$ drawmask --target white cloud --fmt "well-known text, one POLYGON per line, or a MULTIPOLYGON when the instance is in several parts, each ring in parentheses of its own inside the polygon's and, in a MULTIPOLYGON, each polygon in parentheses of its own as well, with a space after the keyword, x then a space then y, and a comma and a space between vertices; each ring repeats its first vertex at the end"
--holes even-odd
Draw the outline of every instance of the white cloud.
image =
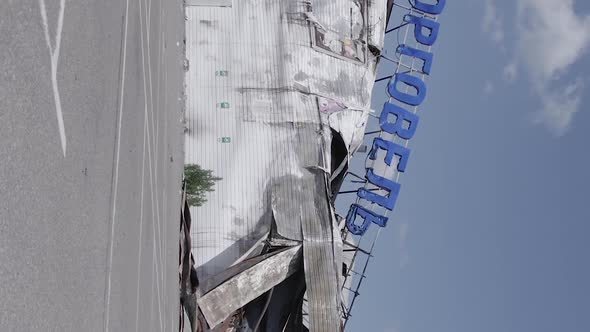
MULTIPOLYGON (((535 123, 543 124, 556 135, 562 135, 566 133, 572 121, 574 114, 579 111, 583 82, 578 79, 569 79, 570 83, 560 85, 557 81, 567 74, 590 46, 590 16, 580 16, 575 13, 573 0, 517 0, 516 23, 517 43, 514 64, 522 66, 527 74, 534 92, 543 104, 538 113, 534 115, 535 123)), ((504 72, 506 78, 512 77, 512 71, 509 64, 504 72)))
POLYGON ((518 51, 522 58, 523 63, 536 78, 545 80, 554 78, 578 60, 590 43, 590 16, 582 17, 575 14, 573 0, 519 0, 517 4, 517 15, 518 51))
POLYGON ((498 44, 500 44, 504 39, 503 20, 498 14, 493 0, 486 0, 484 6, 484 14, 481 27, 482 31, 490 36, 491 40, 498 44))
POLYGON ((540 112, 535 115, 534 122, 537 123, 543 124, 557 136, 561 136, 565 134, 569 128, 575 113, 579 111, 581 100, 581 91, 583 87, 583 81, 580 79, 575 82, 556 92, 546 91, 541 96, 541 100, 543 103, 543 107, 540 112))

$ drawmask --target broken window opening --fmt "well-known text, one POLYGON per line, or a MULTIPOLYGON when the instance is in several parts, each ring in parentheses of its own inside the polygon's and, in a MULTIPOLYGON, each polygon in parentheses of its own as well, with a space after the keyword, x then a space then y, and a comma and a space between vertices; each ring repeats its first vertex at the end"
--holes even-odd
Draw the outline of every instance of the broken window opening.
MULTIPOLYGON (((338 168, 347 158, 348 150, 341 135, 333 129, 331 129, 332 138, 331 145, 331 176, 338 168)), ((345 167, 341 169, 339 174, 332 180, 330 184, 331 190, 331 201, 333 205, 337 195, 344 181, 345 176, 348 169, 348 165, 345 165, 345 167)))
POLYGON ((366 63, 368 48, 366 18, 367 8, 367 0, 353 1, 347 11, 348 20, 346 26, 342 19, 336 19, 330 24, 316 24, 310 25, 311 33, 312 47, 316 50, 344 60, 356 62, 362 64, 366 63))

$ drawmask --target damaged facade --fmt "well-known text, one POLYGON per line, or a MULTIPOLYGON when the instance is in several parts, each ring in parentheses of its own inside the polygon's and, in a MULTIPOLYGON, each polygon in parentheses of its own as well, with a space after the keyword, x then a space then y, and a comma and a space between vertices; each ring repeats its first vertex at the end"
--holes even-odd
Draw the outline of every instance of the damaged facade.
POLYGON ((276 0, 188 0, 186 10, 186 54, 188 65, 185 80, 187 129, 185 147, 187 164, 197 164, 221 178, 203 206, 190 208, 191 222, 184 219, 181 233, 182 287, 184 306, 194 320, 193 329, 207 331, 338 331, 342 329, 345 296, 340 292, 343 284, 343 266, 349 258, 343 251, 344 220, 334 213, 333 203, 348 166, 349 157, 362 145, 377 64, 383 45, 388 5, 386 1, 358 0, 280 1, 276 0), (186 255, 187 246, 192 248, 192 257, 186 255))

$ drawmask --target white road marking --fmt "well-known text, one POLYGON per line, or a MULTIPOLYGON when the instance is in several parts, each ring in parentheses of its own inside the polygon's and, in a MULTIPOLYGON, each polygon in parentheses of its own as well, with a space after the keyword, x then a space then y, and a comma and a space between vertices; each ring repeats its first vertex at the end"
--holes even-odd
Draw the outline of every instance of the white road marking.
POLYGON ((141 270, 142 248, 143 217, 144 201, 144 188, 145 166, 146 139, 147 131, 147 119, 144 115, 144 123, 143 146, 142 161, 141 182, 141 186, 140 197, 141 201, 140 206, 140 218, 138 248, 138 254, 137 277, 137 285, 136 308, 136 331, 139 331, 139 314, 140 286, 141 270))
MULTIPOLYGON (((153 243, 152 241, 154 265, 156 272, 156 291, 158 302, 158 309, 159 317, 158 315, 161 330, 163 329, 162 322, 161 300, 160 285, 158 266, 158 262, 156 253, 155 228, 154 197, 154 183, 153 178, 154 178, 151 152, 152 148, 152 141, 153 139, 150 134, 149 124, 147 128, 148 144, 148 154, 150 181, 150 189, 152 205, 152 225, 153 243)), ((142 0, 139 0, 140 39, 141 46, 142 66, 144 93, 144 116, 148 117, 148 111, 147 88, 145 71, 146 67, 145 63, 144 40, 144 27, 142 17, 141 17, 144 12, 142 8, 142 0)), ((149 37, 148 40, 147 44, 148 68, 148 73, 150 73, 149 51, 149 37)), ((153 127, 153 106, 152 108, 152 129, 153 127)), ((149 80, 151 81, 151 75, 149 75, 149 80)), ((150 91, 151 89, 151 82, 150 83, 150 91)), ((151 97, 150 99, 150 106, 151 104, 151 97)), ((150 98, 151 96, 151 90, 150 92, 150 98)), ((156 205, 158 204, 156 199, 156 205)))
MULTIPOLYGON (((157 178, 158 174, 157 171, 158 165, 157 161, 158 153, 157 155, 158 148, 157 133, 158 127, 156 124, 158 116, 154 110, 154 103, 152 79, 151 60, 151 53, 149 33, 150 31, 150 16, 151 0, 146 8, 146 23, 147 29, 146 36, 149 38, 146 38, 147 50, 147 59, 148 65, 147 69, 149 86, 150 103, 149 103, 151 115, 151 125, 152 129, 151 133, 153 145, 154 152, 154 156, 155 160, 152 161, 155 163, 154 170, 154 179, 155 187, 158 187, 158 183, 157 178)), ((156 202, 155 206, 156 210, 158 238, 160 238, 161 230, 160 232, 159 202, 159 198, 156 193, 156 202)), ((161 252, 161 247, 160 250, 160 261, 162 261, 161 252)))
POLYGON ((124 33, 123 41, 122 68, 121 67, 122 72, 119 105, 119 115, 117 133, 118 131, 117 137, 116 162, 114 180, 111 225, 110 224, 109 250, 107 268, 107 279, 105 309, 105 324, 104 326, 105 332, 109 331, 111 283, 112 266, 113 254, 114 232, 116 216, 116 209, 118 186, 118 175, 120 152, 120 144, 121 126, 123 106, 125 81, 126 58, 128 23, 129 0, 126 0, 124 33))
MULTIPOLYGON (((151 64, 150 37, 149 39, 150 27, 150 22, 151 0, 146 7, 146 24, 147 30, 146 34, 147 54, 147 61, 148 65, 147 69, 149 86, 150 103, 149 103, 151 115, 151 129, 152 127, 151 135, 154 149, 155 167, 153 177, 156 189, 158 186, 158 164, 157 160, 158 142, 158 133, 157 135, 158 126, 154 123, 156 123, 157 116, 154 115, 153 92, 151 64)), ((155 206, 156 210, 157 226, 158 239, 161 239, 161 235, 159 207, 159 198, 156 192, 156 202, 155 206)), ((159 245, 155 250, 159 250, 159 257, 161 263, 162 261, 162 249, 159 245)), ((162 269, 161 274, 163 275, 164 271, 162 269)), ((142 11, 140 3, 140 12, 142 11)))
MULTIPOLYGON (((162 60, 161 55, 161 44, 164 38, 164 30, 162 22, 163 8, 160 12, 159 26, 160 34, 157 47, 158 49, 157 61, 156 74, 156 91, 157 91, 155 104, 158 109, 160 108, 160 95, 162 94, 160 90, 161 74, 161 64, 162 60)), ((167 269, 166 260, 166 254, 164 250, 163 259, 160 260, 163 261, 162 278, 162 283, 166 288, 166 273, 163 272, 167 269)), ((163 209, 165 212, 166 201, 165 188, 165 184, 162 189, 162 203, 163 209)), ((166 227, 162 226, 161 228, 163 231, 163 237, 162 248, 166 249, 166 227)), ((156 132, 156 142, 159 142, 159 129, 156 132)), ((158 156, 158 145, 156 145, 156 156, 158 156)), ((156 175, 158 168, 158 164, 156 161, 156 175)), ((164 161, 167 159, 164 153, 164 161)), ((164 149, 165 147, 165 143, 163 143, 164 149)), ((161 219, 165 219, 163 215, 161 219)), ((165 119, 166 114, 164 114, 165 119)))
POLYGON ((57 68, 59 60, 61 41, 61 36, 62 32, 65 7, 65 0, 60 0, 60 4, 55 39, 55 46, 52 48, 50 37, 46 11, 45 0, 39 0, 42 20, 46 42, 50 53, 51 67, 51 76, 56 112, 57 117, 62 149, 64 157, 66 156, 66 148, 67 144, 65 132, 61 102, 57 81, 57 68))
MULTIPOLYGON (((161 35, 158 55, 159 59, 158 64, 158 70, 157 91, 160 92, 161 90, 160 84, 162 71, 161 72, 162 57, 163 45, 165 42, 165 28, 167 27, 166 23, 166 5, 160 12, 160 23, 163 27, 161 35)), ((164 110, 166 106, 167 82, 167 70, 164 70, 164 84, 163 88, 164 98, 164 110)), ((163 188, 162 195, 164 201, 163 204, 163 213, 167 213, 168 203, 168 197, 165 193, 165 188, 163 188)), ((164 118, 164 135, 166 144, 162 147, 167 151, 167 137, 166 133, 167 127, 167 117, 165 113, 164 118)), ((164 243, 163 247, 167 249, 167 228, 163 226, 164 232, 164 243)), ((167 269, 167 256, 168 255, 164 254, 164 264, 163 262, 164 269, 167 269)), ((167 273, 164 273, 163 280, 163 285, 167 285, 167 273)), ((157 105, 160 105, 160 94, 159 92, 157 105)), ((167 152, 164 156, 167 164, 167 152)), ((165 222, 166 219, 163 215, 162 218, 165 222)), ((174 324, 174 319, 169 320, 174 324)))
MULTIPOLYGON (((146 15, 147 20, 146 23, 148 34, 148 36, 151 31, 150 26, 151 28, 151 23, 150 25, 151 19, 151 5, 152 1, 150 0, 148 5, 147 6, 147 17, 146 15)), ((148 41, 148 50, 149 48, 149 39, 148 41)))
POLYGON ((162 331, 162 323, 161 300, 162 298, 160 290, 160 279, 159 281, 160 274, 159 269, 158 258, 156 253, 157 249, 156 249, 158 242, 156 242, 156 219, 155 215, 154 206, 158 204, 157 201, 154 205, 154 180, 152 158, 151 149, 152 149, 149 129, 148 125, 148 156, 150 176, 150 188, 152 207, 152 233, 153 237, 152 241, 153 253, 153 257, 156 275, 155 277, 158 303, 159 321, 161 329, 162 331))

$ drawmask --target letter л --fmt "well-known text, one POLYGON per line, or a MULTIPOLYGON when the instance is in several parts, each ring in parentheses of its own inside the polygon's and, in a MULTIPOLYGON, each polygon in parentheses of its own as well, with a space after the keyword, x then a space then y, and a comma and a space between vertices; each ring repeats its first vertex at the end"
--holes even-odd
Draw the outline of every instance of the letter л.
POLYGON ((389 210, 393 210, 400 190, 400 184, 388 179, 384 177, 379 176, 374 173, 373 169, 369 168, 368 167, 366 177, 369 182, 385 190, 389 191, 389 194, 387 196, 383 196, 375 194, 375 193, 364 188, 360 188, 357 192, 358 197, 369 201, 377 204, 389 210))

